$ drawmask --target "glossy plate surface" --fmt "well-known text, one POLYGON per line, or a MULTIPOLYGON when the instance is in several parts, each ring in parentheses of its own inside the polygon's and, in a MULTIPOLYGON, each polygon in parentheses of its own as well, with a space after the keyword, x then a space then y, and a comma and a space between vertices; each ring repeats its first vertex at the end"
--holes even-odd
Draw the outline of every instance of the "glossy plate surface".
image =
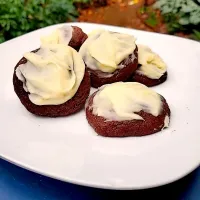
POLYGON ((158 86, 152 88, 164 96, 168 102, 172 113, 170 127, 167 129, 154 135, 142 137, 116 138, 105 138, 97 135, 88 124, 83 111, 70 117, 53 119, 37 117, 29 113, 25 109, 20 103, 13 90, 12 80, 13 70, 15 65, 25 52, 33 50, 39 47, 40 41, 40 36, 47 34, 62 24, 57 25, 38 30, 4 43, 0 45, 1 70, 0 87, 0 119, 1 123, 0 130, 0 156, 5 159, 15 164, 25 168, 54 178, 73 183, 101 188, 120 189, 135 189, 148 188, 157 186, 172 182, 184 176, 200 165, 200 128, 199 124, 200 108, 199 104, 200 100, 200 43, 182 38, 116 27, 91 24, 73 23, 87 32, 97 28, 105 28, 110 30, 132 34, 137 38, 137 42, 148 45, 163 58, 168 65, 168 80, 160 86, 158 86))

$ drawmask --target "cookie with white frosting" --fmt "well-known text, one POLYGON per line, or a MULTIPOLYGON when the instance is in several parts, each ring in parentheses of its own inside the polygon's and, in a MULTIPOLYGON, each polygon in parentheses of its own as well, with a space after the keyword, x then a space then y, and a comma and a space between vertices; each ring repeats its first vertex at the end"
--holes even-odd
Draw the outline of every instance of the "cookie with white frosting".
POLYGON ((77 112, 83 108, 90 91, 90 79, 89 74, 85 68, 85 65, 80 55, 72 48, 63 44, 43 44, 40 49, 31 52, 25 53, 23 58, 17 64, 14 71, 13 80, 14 90, 21 102, 28 111, 36 115, 43 116, 53 117, 66 116, 77 112))
POLYGON ((125 81, 134 73, 137 68, 138 60, 138 52, 137 47, 135 43, 136 40, 134 36, 126 34, 113 32, 103 29, 98 30, 94 30, 92 33, 88 34, 88 38, 81 47, 79 51, 84 61, 91 76, 91 85, 96 88, 97 88, 103 85, 120 81, 125 81))
POLYGON ((86 116, 89 123, 93 128, 97 134, 108 137, 116 137, 139 136, 143 136, 152 134, 160 131, 165 128, 169 127, 170 117, 170 109, 165 98, 151 89, 144 85, 139 83, 133 82, 118 82, 111 84, 105 85, 100 88, 93 94, 89 98, 86 104, 86 116))
POLYGON ((167 79, 168 74, 167 71, 167 66, 166 64, 160 56, 154 52, 147 46, 141 45, 139 43, 138 48, 138 68, 133 75, 127 80, 129 81, 133 81, 138 82, 150 87, 153 86, 158 85, 166 81, 167 79))
POLYGON ((41 37, 41 43, 44 44, 63 44, 68 45, 77 50, 78 51, 81 46, 85 41, 87 38, 88 37, 86 33, 84 33, 82 29, 76 26, 73 26, 65 25, 58 28, 48 35, 45 35, 41 37))

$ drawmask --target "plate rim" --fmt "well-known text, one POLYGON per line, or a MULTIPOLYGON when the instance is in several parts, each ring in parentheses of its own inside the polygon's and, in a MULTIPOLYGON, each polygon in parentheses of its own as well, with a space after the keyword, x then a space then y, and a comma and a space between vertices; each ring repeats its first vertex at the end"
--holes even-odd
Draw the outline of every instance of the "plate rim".
POLYGON ((121 185, 119 186, 101 184, 87 181, 81 180, 72 179, 68 178, 64 178, 56 175, 52 175, 44 172, 40 170, 34 169, 34 167, 29 166, 13 159, 11 159, 7 156, 1 155, 0 153, 0 159, 2 159, 14 165, 29 171, 40 175, 44 176, 60 181, 72 184, 89 187, 100 189, 115 190, 142 190, 155 188, 167 185, 169 184, 180 180, 186 176, 190 174, 194 171, 199 167, 200 167, 200 164, 198 164, 194 167, 189 170, 185 175, 179 176, 170 180, 168 178, 168 181, 163 181, 162 183, 158 184, 154 184, 138 187, 132 186, 134 187, 128 186, 122 187, 121 185))
MULTIPOLYGON (((43 172, 40 170, 22 163, 21 162, 11 158, 9 158, 9 156, 4 155, 0 153, 0 158, 9 162, 15 165, 23 168, 30 171, 59 180, 70 183, 80 185, 92 187, 97 188, 109 189, 116 190, 128 190, 143 189, 152 188, 168 184, 178 180, 189 174, 193 171, 200 166, 200 163, 193 167, 184 175, 175 178, 171 180, 168 179, 168 180, 162 183, 156 184, 151 184, 151 186, 137 187, 126 186, 124 187, 116 185, 111 185, 113 186, 106 184, 102 185, 102 183, 95 182, 95 183, 78 179, 63 178, 57 175, 53 175, 43 172)), ((114 28, 118 28, 126 30, 130 30, 139 32, 143 32, 153 34, 163 35, 165 37, 173 37, 177 39, 190 41, 191 42, 200 45, 200 43, 196 41, 190 39, 182 38, 177 36, 171 35, 166 35, 159 33, 153 33, 146 31, 128 28, 110 25, 92 23, 72 22, 70 23, 65 23, 57 24, 42 28, 33 31, 23 35, 16 38, 14 38, 3 43, 1 44, 5 45, 17 39, 33 33, 43 29, 47 29, 51 27, 55 27, 63 25, 77 25, 83 24, 81 25, 87 24, 85 25, 101 26, 101 25, 108 28, 112 27, 114 28)))

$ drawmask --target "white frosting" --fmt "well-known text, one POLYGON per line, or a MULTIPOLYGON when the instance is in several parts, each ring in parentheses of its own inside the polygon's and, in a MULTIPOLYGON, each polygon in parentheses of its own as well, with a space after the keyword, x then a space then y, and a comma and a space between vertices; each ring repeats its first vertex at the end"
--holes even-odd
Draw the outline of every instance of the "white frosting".
POLYGON ((130 35, 119 33, 110 32, 106 30, 96 30, 94 31, 88 35, 88 38, 82 46, 79 52, 87 66, 88 67, 94 70, 99 70, 103 72, 107 72, 111 73, 115 71, 117 69, 122 68, 125 66, 121 64, 120 64, 123 60, 133 53, 136 47, 135 42, 135 38, 131 35, 130 35))
POLYGON ((167 67, 163 60, 155 53, 148 47, 143 45, 138 45, 138 63, 142 66, 137 69, 136 73, 144 75, 152 79, 158 79, 167 71, 167 67))
POLYGON ((166 115, 165 118, 164 123, 164 127, 162 128, 166 128, 169 127, 170 120, 168 115, 166 115))
POLYGON ((115 83, 102 86, 96 94, 93 99, 93 103, 92 108, 95 115, 104 117, 108 120, 116 121, 131 120, 135 119, 138 120, 143 120, 143 118, 137 113, 143 110, 143 111, 151 114, 154 116, 158 116, 162 109, 162 101, 160 95, 151 89, 139 83, 133 82, 119 82, 115 83))
POLYGON ((40 38, 42 44, 63 44, 68 45, 69 43, 72 38, 73 28, 72 26, 65 25, 57 29, 50 34, 46 36, 42 36, 41 39, 40 38))
POLYGON ((37 105, 56 105, 64 103, 73 97, 76 93, 82 81, 85 71, 85 65, 80 55, 72 48, 68 46, 61 44, 53 44, 49 45, 42 45, 40 49, 35 53, 25 53, 24 57, 28 60, 26 64, 21 64, 16 70, 16 74, 19 80, 21 80, 23 83, 24 90, 30 93, 29 98, 31 102, 37 105))

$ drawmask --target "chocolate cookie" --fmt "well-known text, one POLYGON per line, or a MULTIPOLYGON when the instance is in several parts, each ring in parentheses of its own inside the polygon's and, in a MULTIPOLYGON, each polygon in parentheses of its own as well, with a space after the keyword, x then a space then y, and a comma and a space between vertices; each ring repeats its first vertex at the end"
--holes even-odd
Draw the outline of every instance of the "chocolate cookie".
POLYGON ((160 96, 161 97, 162 105, 162 110, 158 116, 153 116, 153 115, 142 110, 140 110, 142 111, 135 113, 139 115, 144 119, 142 120, 125 120, 121 121, 113 120, 108 120, 102 116, 98 116, 93 113, 93 100, 98 91, 96 92, 90 96, 87 102, 85 110, 86 112, 86 117, 88 121, 88 122, 91 126, 96 132, 98 134, 107 137, 118 137, 139 136, 143 136, 152 134, 160 131, 166 127, 167 127, 169 123, 170 113, 170 109, 164 97, 160 96))
POLYGON ((83 59, 90 74, 91 78, 91 86, 97 88, 103 85, 121 81, 125 81, 136 71, 138 64, 138 49, 135 43, 136 39, 133 35, 130 35, 122 33, 113 32, 102 29, 97 29, 88 34, 88 38, 80 48, 79 52, 83 59))
POLYGON ((78 51, 79 50, 81 46, 85 41, 88 37, 86 33, 84 33, 82 29, 76 26, 72 26, 73 29, 72 38, 69 43, 69 47, 70 46, 78 51))
POLYGON ((87 38, 88 37, 86 33, 84 33, 82 29, 76 26, 73 26, 65 25, 58 28, 51 32, 47 35, 43 35, 40 39, 42 44, 63 44, 71 47, 78 51, 81 46, 85 41, 87 38))
MULTIPOLYGON (((84 106, 87 98, 88 98, 90 90, 90 80, 89 73, 85 69, 85 73, 82 81, 76 93, 71 99, 64 103, 59 105, 37 105, 31 102, 29 98, 29 93, 24 90, 23 85, 23 81, 19 80, 16 74, 16 70, 19 65, 27 63, 27 59, 23 57, 17 64, 15 67, 13 77, 13 82, 14 90, 19 99, 23 105, 27 110, 33 114, 40 116, 52 117, 56 117, 67 116, 77 112, 81 110, 84 106)), ((36 52, 39 50, 36 50, 32 52, 36 52)))
POLYGON ((158 79, 152 79, 144 75, 140 74, 136 72, 128 79, 128 83, 129 81, 138 82, 147 86, 150 87, 158 85, 166 81, 167 79, 168 73, 166 72, 158 79))
POLYGON ((168 76, 167 70, 167 66, 165 62, 163 60, 157 53, 153 52, 151 48, 147 46, 139 44, 138 45, 138 69, 130 77, 127 81, 130 82, 128 81, 138 82, 145 85, 149 87, 153 86, 158 85, 166 81, 168 76))
POLYGON ((121 81, 125 81, 136 71, 138 64, 138 52, 137 48, 136 48, 133 53, 134 54, 129 55, 129 57, 122 61, 120 64, 125 65, 125 67, 118 69, 112 73, 108 73, 100 71, 94 70, 88 67, 87 68, 90 74, 91 78, 91 86, 95 88, 97 88, 103 85, 121 81))

